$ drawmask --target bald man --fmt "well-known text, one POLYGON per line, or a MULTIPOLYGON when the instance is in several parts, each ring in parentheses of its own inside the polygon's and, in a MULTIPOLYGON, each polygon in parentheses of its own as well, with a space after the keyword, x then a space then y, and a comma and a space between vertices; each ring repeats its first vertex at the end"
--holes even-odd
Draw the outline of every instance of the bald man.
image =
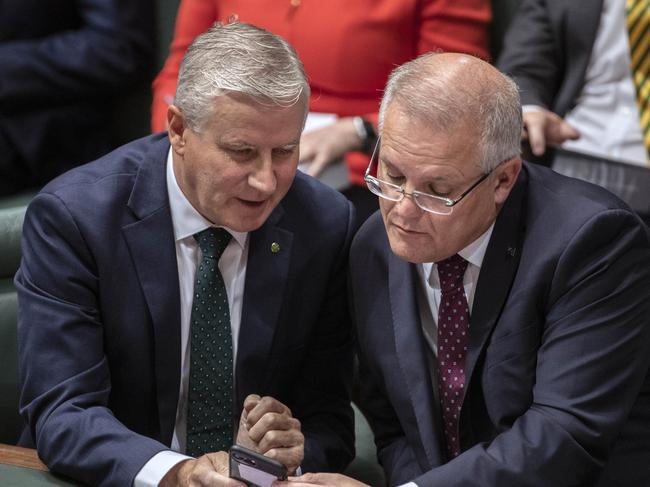
MULTIPOLYGON (((359 230, 351 250, 351 288, 361 364, 363 405, 375 432, 379 457, 390 485, 464 487, 650 486, 650 234, 638 217, 621 201, 601 188, 520 161, 521 110, 517 86, 494 68, 478 59, 454 54, 431 54, 401 66, 390 77, 380 109, 380 142, 366 174, 368 188, 380 197, 380 210, 359 230)), ((360 486, 357 481, 329 474, 312 474, 287 483, 291 487, 314 485, 360 486)))

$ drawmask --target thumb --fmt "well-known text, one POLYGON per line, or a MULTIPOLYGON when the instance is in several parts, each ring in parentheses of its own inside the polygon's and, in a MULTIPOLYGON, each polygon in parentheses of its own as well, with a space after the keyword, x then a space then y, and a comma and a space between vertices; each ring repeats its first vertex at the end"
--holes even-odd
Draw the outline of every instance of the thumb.
POLYGON ((559 128, 559 136, 562 142, 569 140, 575 140, 580 137, 580 133, 572 126, 563 120, 559 128))

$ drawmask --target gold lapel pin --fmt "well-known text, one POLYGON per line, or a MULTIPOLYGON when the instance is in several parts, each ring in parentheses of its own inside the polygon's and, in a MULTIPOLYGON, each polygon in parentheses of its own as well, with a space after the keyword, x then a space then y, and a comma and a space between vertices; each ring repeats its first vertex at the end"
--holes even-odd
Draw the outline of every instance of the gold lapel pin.
POLYGON ((273 242, 271 245, 271 249, 272 253, 278 253, 280 250, 280 246, 277 242, 273 242))

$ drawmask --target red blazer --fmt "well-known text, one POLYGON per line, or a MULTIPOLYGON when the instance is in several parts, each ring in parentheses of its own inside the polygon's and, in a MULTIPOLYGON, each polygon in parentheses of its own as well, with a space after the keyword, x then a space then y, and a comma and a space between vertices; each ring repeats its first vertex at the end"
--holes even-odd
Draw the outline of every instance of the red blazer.
MULTIPOLYGON (((464 52, 488 59, 488 26, 491 19, 490 0, 210 0, 182 0, 177 15, 175 34, 167 61, 153 84, 152 127, 154 131, 165 130, 167 106, 174 96, 180 63, 187 47, 195 37, 205 31, 216 21, 228 22, 235 18, 264 28, 282 36, 294 46, 305 66, 311 88, 310 110, 314 112, 334 113, 340 116, 361 115, 376 123, 379 102, 389 74, 395 67, 423 53, 434 50, 464 52)), ((352 153, 348 159, 352 182, 362 184, 367 158, 352 153)))

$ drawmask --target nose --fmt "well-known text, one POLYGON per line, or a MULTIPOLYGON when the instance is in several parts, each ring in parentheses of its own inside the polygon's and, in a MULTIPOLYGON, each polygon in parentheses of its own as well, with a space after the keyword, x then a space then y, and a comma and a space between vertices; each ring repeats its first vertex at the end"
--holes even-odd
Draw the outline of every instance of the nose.
POLYGON ((404 218, 416 218, 421 216, 422 211, 409 191, 407 191, 401 200, 394 203, 394 211, 404 218))
POLYGON ((251 187, 263 195, 271 195, 275 190, 277 186, 277 181, 273 166, 271 154, 261 154, 255 164, 253 170, 249 173, 248 182, 251 187))

